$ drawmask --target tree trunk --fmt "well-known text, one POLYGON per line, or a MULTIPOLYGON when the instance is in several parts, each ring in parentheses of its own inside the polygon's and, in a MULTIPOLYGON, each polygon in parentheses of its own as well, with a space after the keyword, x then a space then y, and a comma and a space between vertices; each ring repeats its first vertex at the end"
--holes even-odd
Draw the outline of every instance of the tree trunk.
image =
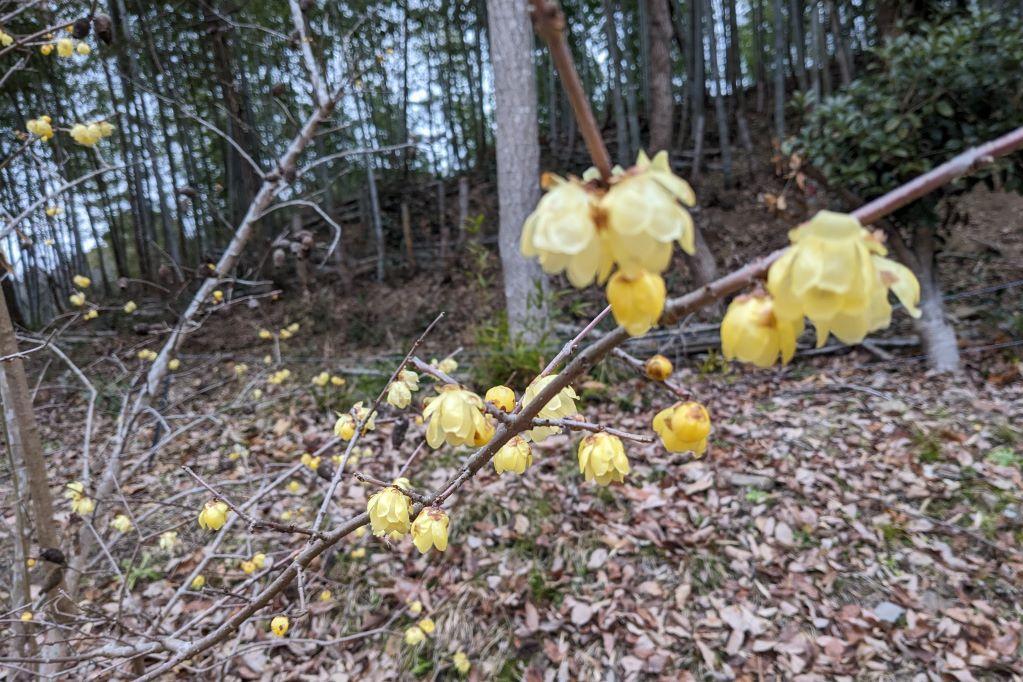
POLYGON ((842 24, 838 12, 838 8, 833 0, 827 0, 826 6, 830 19, 831 32, 835 43, 835 47, 836 59, 838 63, 841 81, 843 86, 850 85, 852 78, 852 71, 851 54, 843 35, 842 24))
POLYGON ((766 101, 766 89, 767 71, 763 39, 763 0, 755 0, 753 4, 753 50, 756 60, 755 78, 756 82, 756 113, 764 113, 766 101))
POLYGON ((691 22, 690 31, 693 56, 693 68, 690 81, 693 130, 693 162, 691 176, 693 181, 697 182, 700 178, 705 124, 705 105, 704 96, 706 88, 704 56, 703 4, 702 0, 695 0, 690 5, 691 9, 690 14, 691 22))
MULTIPOLYGON (((622 62, 618 44, 618 39, 616 26, 610 0, 602 0, 605 22, 605 31, 609 53, 610 91, 616 127, 616 160, 621 163, 631 159, 632 153, 629 148, 627 125, 625 109, 622 93, 622 62)), ((507 2, 507 0, 490 0, 491 4, 497 1, 507 2)))
POLYGON ((536 87, 532 58, 533 36, 526 5, 518 0, 487 0, 496 105, 495 115, 499 214, 499 247, 503 270, 509 332, 512 337, 535 343, 543 337, 547 323, 546 304, 546 281, 537 262, 522 256, 519 250, 520 233, 525 219, 538 202, 539 153, 536 87))
POLYGON ((916 274, 921 285, 921 316, 915 322, 931 368, 940 372, 958 372, 960 368, 960 357, 955 330, 946 319, 942 293, 937 277, 934 242, 935 227, 929 224, 922 224, 915 227, 913 245, 916 274))
POLYGON ((784 140, 785 130, 785 117, 784 113, 785 99, 785 85, 784 62, 785 45, 784 20, 782 6, 782 0, 774 0, 773 4, 774 22, 774 43, 775 47, 774 64, 774 129, 776 141, 780 144, 784 140))
POLYGON ((790 15, 792 30, 791 41, 795 48, 795 55, 792 59, 794 73, 800 90, 805 92, 810 88, 806 67, 806 62, 803 0, 789 0, 790 15))
POLYGON ((724 100, 723 87, 717 49, 716 22, 712 0, 705 0, 707 32, 710 51, 711 68, 715 89, 714 101, 718 130, 719 142, 724 180, 724 185, 727 189, 732 183, 732 156, 728 118, 724 100))
POLYGON ((650 56, 649 153, 654 154, 659 151, 671 149, 673 104, 671 82, 672 73, 671 44, 672 24, 667 0, 649 0, 650 20, 650 56))

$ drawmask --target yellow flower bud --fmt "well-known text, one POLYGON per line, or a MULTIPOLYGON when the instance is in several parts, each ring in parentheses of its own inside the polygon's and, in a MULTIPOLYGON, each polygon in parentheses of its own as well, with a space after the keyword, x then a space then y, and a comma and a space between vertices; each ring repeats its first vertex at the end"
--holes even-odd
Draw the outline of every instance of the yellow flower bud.
POLYGON ((658 275, 642 269, 633 274, 617 271, 608 282, 606 293, 615 321, 632 336, 641 336, 657 323, 663 311, 666 298, 666 289, 663 279, 658 275))
POLYGON ((412 500, 397 487, 392 485, 381 490, 369 498, 367 508, 373 533, 379 537, 392 532, 403 535, 409 532, 411 526, 410 517, 412 509, 412 500))
POLYGON ((265 329, 260 329, 258 333, 259 338, 263 340, 269 340, 273 338, 272 334, 269 330, 265 329))
POLYGON ((361 526, 355 530, 354 534, 356 538, 361 538, 365 536, 368 531, 366 526, 361 526))
POLYGON ((299 331, 300 327, 299 323, 293 322, 287 326, 287 330, 292 334, 296 334, 299 331))
POLYGON ((176 531, 166 531, 159 536, 159 546, 161 550, 168 551, 174 549, 178 542, 178 535, 176 531))
POLYGON ((417 624, 422 631, 427 635, 431 634, 435 631, 436 627, 434 622, 431 618, 427 617, 420 620, 417 624))
POLYGON ((84 306, 86 300, 84 294, 80 292, 76 292, 69 296, 69 302, 76 307, 80 307, 84 306))
POLYGON ((26 623, 32 621, 34 616, 31 611, 24 611, 20 616, 20 621, 26 623))
POLYGON ((334 386, 338 387, 342 386, 347 382, 344 378, 337 376, 330 376, 330 383, 334 386))
POLYGON ((432 546, 441 551, 445 551, 448 544, 448 532, 449 518, 445 511, 437 507, 429 507, 421 511, 411 526, 411 533, 414 544, 421 553, 427 553, 432 546))
POLYGON ((317 599, 321 602, 330 602, 332 599, 332 592, 327 589, 323 589, 319 594, 317 599))
MULTIPOLYGON (((64 210, 60 207, 50 206, 45 209, 45 212, 48 217, 54 217, 62 214, 64 210)), ((77 286, 83 288, 89 285, 88 284, 82 285, 77 284, 77 280, 81 277, 77 275, 73 279, 77 286)), ((82 277, 81 279, 89 282, 88 278, 82 277)))
POLYGON ((252 391, 252 397, 257 400, 258 400, 262 397, 263 393, 264 392, 260 389, 257 388, 252 391))
POLYGON ((53 44, 47 43, 40 46, 40 51, 42 55, 47 56, 52 53, 54 48, 53 44))
POLYGON ((448 357, 438 363, 437 368, 442 372, 449 375, 453 374, 458 368, 458 363, 452 357, 448 357))
POLYGON ((329 372, 323 371, 312 378, 311 383, 318 387, 325 387, 329 380, 329 372))
POLYGON ((350 551, 350 556, 355 559, 360 559, 365 557, 366 553, 366 549, 362 547, 350 551))
POLYGON ((662 382, 672 375, 673 370, 673 366, 669 359, 659 353, 648 358, 644 366, 645 375, 651 380, 662 382))
POLYGON ((491 403, 506 413, 510 413, 514 408, 516 399, 514 391, 508 387, 503 385, 499 385, 489 388, 485 395, 485 401, 491 403))
POLYGON ((76 481, 67 484, 64 497, 70 500, 72 511, 81 516, 85 516, 91 514, 95 508, 95 502, 85 494, 84 487, 81 482, 76 481))
POLYGON ((251 561, 247 560, 241 562, 240 566, 242 571, 247 575, 252 574, 256 569, 256 565, 251 561))
POLYGON ((224 299, 224 293, 220 290, 214 290, 212 294, 213 299, 217 303, 221 303, 224 299))
POLYGON ((90 47, 87 43, 83 42, 79 42, 76 47, 76 51, 79 55, 84 56, 89 55, 91 51, 90 47))
POLYGON ((298 493, 301 489, 301 485, 298 480, 293 480, 289 482, 289 483, 287 488, 289 492, 294 494, 298 493))
POLYGON ((127 533, 132 529, 133 525, 129 517, 124 514, 118 514, 111 522, 111 527, 121 533, 127 533))
POLYGON ((72 40, 67 38, 62 38, 57 41, 57 52, 59 57, 65 58, 69 57, 73 54, 74 44, 72 40))
POLYGON ((281 340, 286 340, 292 338, 292 333, 287 329, 279 329, 278 335, 281 340))
POLYGON ((227 504, 222 501, 208 501, 198 516, 198 522, 201 528, 208 530, 218 531, 224 526, 227 520, 229 511, 227 504))
POLYGON ((408 601, 407 599, 406 603, 408 604, 410 614, 414 615, 418 615, 422 612, 423 608, 421 601, 417 600, 408 601))
POLYGON ((203 589, 206 583, 205 577, 201 574, 194 577, 190 584, 191 589, 197 591, 203 589))
POLYGON ((583 438, 579 445, 578 454, 580 470, 586 481, 595 481, 601 485, 608 485, 613 482, 622 482, 625 475, 629 473, 630 467, 622 442, 619 438, 602 432, 598 432, 583 438))
POLYGON ((506 471, 521 475, 532 463, 532 455, 529 443, 524 439, 518 436, 513 436, 508 442, 499 449, 492 460, 496 472, 500 474, 506 471))
MULTIPOLYGON (((93 124, 88 125, 77 123, 72 126, 69 133, 76 143, 89 147, 94 146, 101 138, 101 129, 97 126, 93 124)), ((58 52, 61 50, 58 45, 58 52)))
MULTIPOLYGON (((541 419, 563 419, 578 413, 575 401, 579 398, 571 386, 566 386, 538 412, 537 417, 541 419)), ((557 375, 553 374, 535 379, 524 391, 522 399, 522 406, 525 407, 534 401, 539 394, 557 375)), ((550 436, 561 431, 560 427, 535 427, 524 433, 534 442, 538 443, 550 436)))
POLYGON ((284 637, 288 630, 290 625, 289 619, 285 616, 277 616, 272 619, 270 626, 271 630, 276 637, 284 637))
POLYGON ((414 392, 419 390, 419 377, 417 373, 411 370, 403 369, 398 373, 398 381, 400 381, 406 385, 410 391, 414 392))
POLYGON ((471 664, 466 654, 462 651, 457 651, 452 658, 452 663, 459 674, 464 675, 468 673, 471 668, 471 664))
POLYGON ((821 210, 811 221, 790 231, 789 235, 792 245, 769 269, 767 286, 774 299, 774 313, 778 318, 795 321, 806 315, 816 327, 818 346, 824 345, 830 332, 846 343, 859 343, 869 333, 890 325, 891 309, 887 296, 889 289, 894 292, 912 316, 918 317, 919 284, 910 269, 883 257, 887 253, 879 239, 863 228, 854 216, 821 210))
POLYGON ((137 304, 133 301, 129 301, 124 305, 123 310, 126 314, 130 314, 134 313, 137 309, 137 304))
POLYGON ((393 381, 388 388, 386 399, 387 403, 399 409, 405 409, 411 403, 411 392, 408 386, 404 383, 400 381, 393 381))
POLYGON ((660 438, 665 448, 671 452, 693 451, 699 457, 707 450, 707 438, 711 430, 711 424, 708 412, 702 404, 695 402, 680 402, 661 411, 654 417, 653 428, 660 438))
POLYGON ((37 562, 36 559, 32 558, 27 558, 26 563, 27 567, 31 569, 35 566, 37 562))
POLYGON ((416 626, 411 626, 405 630, 404 639, 406 644, 410 646, 414 646, 421 643, 426 639, 426 635, 420 627, 416 626))
POLYGON ((180 368, 181 364, 180 360, 176 358, 172 358, 168 363, 168 369, 171 371, 176 371, 180 368))
MULTIPOLYGON (((26 128, 28 132, 38 137, 44 141, 50 140, 54 134, 51 121, 49 116, 42 116, 35 119, 31 119, 26 122, 26 128)), ((51 215, 48 208, 47 215, 51 215)), ((58 215, 60 211, 53 214, 58 215)))
POLYGON ((355 434, 356 423, 350 414, 344 414, 339 416, 334 426, 334 434, 339 438, 345 441, 350 441, 355 434))
POLYGON ((456 385, 447 385, 437 388, 439 395, 430 400, 423 413, 424 420, 428 420, 426 437, 428 444, 435 449, 446 443, 453 446, 474 445, 477 440, 477 434, 486 435, 488 426, 482 412, 483 402, 477 395, 456 385))
POLYGON ((267 558, 265 553, 259 553, 255 554, 252 558, 253 563, 257 569, 262 569, 265 567, 267 558))
POLYGON ((738 359, 765 368, 775 364, 780 354, 783 364, 787 363, 795 353, 797 339, 803 329, 802 317, 795 320, 779 319, 774 313, 774 305, 771 296, 762 292, 736 297, 729 306, 721 325, 722 352, 726 359, 738 359))
POLYGON ((90 309, 84 314, 83 319, 88 320, 96 319, 99 315, 98 310, 94 309, 90 309))

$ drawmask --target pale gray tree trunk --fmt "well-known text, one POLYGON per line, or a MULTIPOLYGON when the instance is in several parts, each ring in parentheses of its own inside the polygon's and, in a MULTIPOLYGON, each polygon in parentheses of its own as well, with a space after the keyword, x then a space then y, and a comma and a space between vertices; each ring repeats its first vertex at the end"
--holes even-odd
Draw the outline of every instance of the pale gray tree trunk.
POLYGON ((934 240, 935 229, 933 225, 925 224, 916 226, 913 235, 914 269, 921 286, 920 317, 915 322, 931 368, 940 372, 958 372, 960 368, 960 357, 955 330, 946 318, 942 292, 937 277, 934 240))
POLYGON ((536 87, 532 57, 533 35, 526 4, 520 0, 488 0, 488 19, 496 101, 496 144, 499 214, 499 247, 503 270, 507 312, 510 334, 533 343, 543 336, 547 322, 545 277, 535 261, 522 256, 519 250, 520 235, 524 221, 539 200, 539 153, 536 87))

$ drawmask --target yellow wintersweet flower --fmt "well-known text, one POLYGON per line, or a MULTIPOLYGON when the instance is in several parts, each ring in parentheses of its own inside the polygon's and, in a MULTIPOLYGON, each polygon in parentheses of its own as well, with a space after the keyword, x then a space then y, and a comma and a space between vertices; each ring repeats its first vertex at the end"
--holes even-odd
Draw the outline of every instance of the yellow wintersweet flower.
POLYGON ((273 363, 273 359, 271 355, 270 354, 266 354, 263 359, 263 363, 266 365, 270 365, 273 363))
POLYGON ((69 57, 73 54, 74 44, 72 40, 67 38, 62 38, 57 41, 57 52, 59 57, 65 58, 69 57))
MULTIPOLYGON (((538 419, 562 419, 577 414, 577 409, 575 401, 579 398, 571 386, 566 386, 545 405, 537 414, 538 419)), ((557 375, 553 374, 535 379, 525 390, 522 397, 522 406, 525 407, 535 400, 537 396, 557 375)), ((553 434, 560 433, 560 427, 541 426, 533 428, 524 433, 534 442, 538 443, 553 434)))
POLYGON ((613 482, 622 482, 625 475, 629 473, 630 467, 622 442, 618 437, 603 432, 599 432, 583 438, 578 449, 579 468, 586 481, 595 481, 601 485, 608 485, 613 482))
POLYGON ((638 269, 631 274, 619 269, 608 282, 606 293, 615 321, 632 336, 641 336, 657 323, 663 311, 666 298, 666 288, 662 276, 646 270, 638 269))
POLYGON ((143 349, 137 352, 137 357, 140 359, 146 361, 151 361, 155 360, 158 356, 156 352, 150 349, 143 349))
POLYGON ((396 533, 403 535, 409 532, 411 526, 410 515, 412 508, 412 500, 396 486, 392 485, 381 490, 369 498, 367 509, 374 535, 380 537, 390 533, 396 533))
POLYGON ((256 569, 255 564, 251 561, 247 560, 240 563, 240 567, 243 572, 248 575, 253 573, 256 569))
POLYGON ((365 526, 361 526, 354 531, 355 538, 361 538, 365 536, 367 532, 367 526, 363 525, 365 526))
POLYGON ((43 56, 47 56, 51 54, 54 49, 54 45, 50 43, 40 45, 40 51, 43 56))
POLYGON ((496 426, 493 418, 489 415, 484 414, 482 420, 476 424, 476 430, 473 439, 473 446, 480 447, 484 445, 490 441, 496 431, 496 426))
POLYGON ((412 541, 421 553, 427 553, 432 546, 441 551, 445 551, 448 544, 448 532, 449 518, 445 511, 437 507, 429 507, 421 511, 411 526, 412 541))
MULTIPOLYGON (((52 126, 52 119, 48 116, 44 115, 35 119, 31 119, 26 122, 26 127, 28 132, 38 137, 44 141, 48 141, 53 137, 54 133, 52 126)), ((46 213, 49 215, 49 208, 46 213)))
POLYGON ((32 611, 24 611, 20 616, 20 621, 26 623, 32 621, 34 617, 32 611))
POLYGON ((206 583, 205 577, 201 574, 196 576, 193 579, 190 584, 191 589, 197 591, 203 589, 206 583))
POLYGON ((289 378, 290 378, 291 374, 290 370, 286 369, 282 369, 272 373, 268 379, 269 384, 280 385, 289 378))
POLYGON ((426 635, 420 627, 416 626, 412 626, 406 629, 404 636, 405 643, 410 646, 414 646, 421 643, 426 639, 426 635))
POLYGON ((76 51, 79 55, 84 56, 89 55, 91 51, 90 47, 87 43, 83 42, 79 42, 76 47, 76 51))
POLYGON ((86 299, 84 293, 80 292, 76 292, 69 296, 69 300, 72 304, 77 307, 82 307, 85 303, 86 299))
POLYGON ((602 283, 612 271, 613 260, 604 246, 597 219, 599 195, 577 178, 565 179, 546 172, 541 181, 547 192, 524 223, 519 247, 524 256, 537 258, 544 271, 553 274, 564 271, 572 285, 578 288, 588 286, 596 279, 602 283))
POLYGON ((491 403, 504 412, 509 414, 514 408, 516 399, 514 391, 509 387, 502 385, 498 385, 487 390, 484 398, 485 402, 491 403))
POLYGON ((364 434, 368 431, 375 429, 375 414, 370 417, 370 408, 363 405, 363 401, 358 401, 352 406, 351 411, 356 422, 364 422, 363 433, 364 434))
POLYGON ((398 380, 406 385, 411 392, 419 391, 419 377, 417 373, 407 369, 402 369, 398 375, 398 380))
POLYGON ((388 388, 386 399, 387 403, 399 409, 405 409, 411 403, 411 391, 406 383, 399 381, 393 381, 388 388))
POLYGON ((442 372, 449 375, 453 374, 458 368, 458 363, 451 357, 446 357, 438 363, 435 359, 430 363, 442 372))
POLYGON ((327 589, 323 589, 319 594, 317 599, 321 602, 328 602, 332 600, 332 592, 327 589))
POLYGON ((8 47, 13 44, 14 38, 2 30, 0 30, 0 47, 8 47))
POLYGON ((334 434, 339 438, 345 441, 350 441, 355 434, 356 425, 354 418, 349 414, 342 414, 337 419, 334 426, 334 434))
POLYGON ((265 340, 269 340, 273 338, 272 334, 269 330, 265 329, 260 329, 258 333, 258 338, 265 340))
POLYGON ((736 297, 730 304, 721 324, 722 355, 727 359, 737 358, 742 361, 752 363, 763 368, 769 367, 775 363, 780 355, 783 364, 787 363, 795 353, 797 339, 803 330, 803 319, 779 319, 774 312, 774 303, 770 295, 761 292, 736 297))
POLYGON ((422 602, 418 600, 405 600, 408 605, 410 614, 414 615, 418 615, 422 612, 423 608, 422 602))
POLYGON ((133 525, 129 517, 124 514, 118 514, 111 522, 111 527, 121 533, 127 533, 132 529, 133 525))
POLYGON ((286 616, 277 616, 272 619, 270 626, 271 630, 276 637, 284 637, 289 628, 290 622, 286 616))
POLYGON ((666 356, 659 354, 649 357, 644 366, 645 375, 651 380, 664 382, 673 373, 673 366, 670 360, 666 356))
POLYGON ((329 381, 329 372, 323 371, 312 378, 311 383, 318 387, 324 387, 329 381))
POLYGON ((45 209, 45 212, 48 217, 54 217, 63 213, 63 209, 59 207, 51 206, 45 209))
POLYGON ((176 358, 172 358, 168 363, 168 369, 171 371, 176 371, 180 368, 181 364, 180 360, 176 358))
POLYGON ((90 309, 84 314, 83 319, 88 320, 96 319, 99 315, 98 310, 94 309, 90 309))
POLYGON ((279 329, 278 335, 281 340, 286 340, 291 338, 292 334, 289 330, 285 329, 279 329))
POLYGON ((31 569, 32 568, 37 564, 36 559, 32 558, 27 558, 26 563, 27 567, 31 569))
POLYGON ((891 307, 887 299, 889 289, 893 290, 913 317, 918 317, 919 284, 909 269, 884 257, 886 251, 880 240, 865 229, 854 216, 822 210, 810 221, 790 231, 789 235, 792 245, 769 269, 767 287, 774 299, 774 312, 780 318, 793 321, 806 316, 816 327, 818 346, 824 345, 830 332, 845 343, 858 343, 870 332, 887 326, 890 322, 891 307))
POLYGON ((166 531, 160 535, 158 544, 161 550, 170 551, 174 549, 178 542, 178 535, 176 531, 166 531))
POLYGON ((671 171, 666 151, 660 151, 652 160, 641 150, 635 166, 613 177, 610 188, 601 200, 600 207, 606 216, 607 230, 607 247, 620 269, 631 275, 643 270, 658 273, 663 272, 670 262, 673 242, 677 241, 683 250, 690 254, 695 252, 693 220, 683 206, 695 205, 695 196, 691 187, 671 171))
POLYGON ((83 146, 92 147, 102 138, 101 130, 97 124, 85 124, 77 123, 72 126, 69 133, 75 142, 83 146))
POLYGON ((431 634, 436 630, 436 626, 433 620, 428 617, 426 617, 417 622, 417 624, 422 631, 427 635, 431 634))
POLYGON ((92 513, 95 507, 94 501, 85 494, 83 483, 76 481, 65 485, 67 489, 63 496, 70 500, 72 511, 80 516, 84 516, 92 513))
POLYGON ((308 453, 303 453, 300 458, 300 462, 305 466, 314 471, 318 469, 322 459, 319 455, 315 457, 308 453))
POLYGON ((256 569, 262 569, 265 567, 267 558, 265 553, 260 552, 254 555, 251 560, 254 565, 256 569))
POLYGON ((224 298, 223 291, 218 289, 213 291, 212 296, 215 302, 219 303, 223 302, 224 298))
POLYGON ((138 306, 135 302, 130 300, 124 305, 123 310, 126 314, 131 314, 136 311, 138 306))
POLYGON ((660 438, 665 448, 671 452, 693 451, 698 457, 707 450, 707 438, 711 430, 710 418, 707 410, 702 404, 695 402, 680 402, 659 412, 653 419, 653 428, 660 438))
POLYGON ((243 375, 247 372, 249 368, 246 363, 235 363, 233 370, 236 375, 239 376, 243 375))
POLYGON ((201 528, 208 530, 218 531, 224 526, 227 520, 229 509, 226 503, 218 500, 216 501, 208 501, 198 516, 198 522, 201 528))
POLYGON ((456 670, 462 675, 467 674, 471 668, 471 664, 466 654, 462 651, 457 651, 452 658, 452 662, 456 670))
POLYGON ((342 377, 332 375, 330 378, 330 383, 334 386, 339 387, 344 385, 347 381, 342 377))
POLYGON ((445 385, 437 388, 439 395, 430 400, 423 412, 424 421, 428 421, 426 436, 428 444, 435 449, 446 443, 453 446, 474 445, 477 439, 477 432, 485 434, 489 427, 482 412, 484 405, 482 400, 475 394, 456 385, 445 385))
POLYGON ((366 549, 362 547, 355 549, 350 552, 350 556, 355 559, 360 559, 365 557, 366 553, 366 549))
POLYGON ((298 493, 301 489, 301 484, 296 480, 291 480, 288 485, 287 488, 290 493, 294 494, 298 493))
POLYGON ((513 436, 508 442, 499 449, 492 460, 496 472, 500 474, 506 471, 521 475, 532 463, 532 455, 529 443, 524 439, 518 436, 513 436))
POLYGON ((252 397, 257 400, 258 400, 262 397, 263 393, 261 389, 255 388, 257 389, 253 389, 252 393, 252 397))

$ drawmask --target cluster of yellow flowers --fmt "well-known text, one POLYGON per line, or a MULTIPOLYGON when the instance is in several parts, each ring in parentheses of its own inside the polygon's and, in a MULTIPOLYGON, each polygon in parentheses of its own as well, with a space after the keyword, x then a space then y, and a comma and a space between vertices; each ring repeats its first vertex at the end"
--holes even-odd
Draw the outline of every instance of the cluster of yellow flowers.
POLYGON ((83 319, 87 321, 95 319, 99 316, 98 309, 92 308, 83 315, 83 319))
POLYGON ((150 349, 143 349, 137 352, 137 357, 144 361, 150 362, 155 361, 158 356, 156 352, 150 349))
POLYGON ((28 120, 26 126, 28 132, 38 137, 43 141, 48 141, 53 137, 54 133, 52 126, 52 118, 46 114, 37 118, 28 120))
POLYGON ((795 353, 796 339, 803 330, 803 317, 815 326, 818 347, 824 345, 830 333, 846 344, 861 342, 868 333, 887 327, 892 319, 888 294, 893 291, 912 317, 919 317, 919 283, 909 268, 884 257, 887 253, 880 235, 866 230, 854 216, 822 210, 808 222, 790 231, 791 247, 769 268, 766 293, 759 291, 733 300, 722 324, 722 349, 726 358, 736 358, 763 367, 771 366, 780 355, 784 364, 795 353))
POLYGON ((86 301, 85 293, 77 291, 69 296, 69 302, 76 307, 83 307, 86 301))
POLYGON ((300 328, 299 323, 292 323, 286 327, 281 329, 278 334, 280 339, 284 340, 288 339, 297 334, 300 328))
MULTIPOLYGON (((575 401, 579 399, 572 386, 566 386, 542 408, 538 411, 537 418, 554 420, 566 418, 577 414, 578 410, 575 401)), ((524 391, 521 404, 525 407, 534 401, 541 391, 559 375, 554 374, 535 379, 524 391)), ((550 436, 561 432, 560 427, 546 426, 532 428, 524 433, 533 441, 538 443, 550 436)))
POLYGON ((417 373, 403 368, 398 374, 395 380, 389 385, 386 397, 386 402, 399 409, 405 409, 411 402, 412 393, 419 390, 419 377, 417 373))
POLYGON ((177 545, 179 541, 177 531, 166 531, 159 536, 158 546, 165 551, 172 551, 177 545))
POLYGON ((432 634, 436 630, 436 625, 432 619, 428 617, 424 617, 418 621, 416 625, 411 626, 405 630, 404 637, 405 643, 410 646, 414 646, 424 641, 428 635, 432 634))
POLYGON ((303 453, 300 458, 301 464, 314 471, 315 471, 319 468, 321 461, 321 456, 313 456, 309 453, 303 453))
POLYGON ((114 130, 114 126, 106 121, 98 121, 93 123, 85 124, 79 123, 72 126, 69 132, 74 141, 83 146, 92 147, 101 140, 110 136, 114 130))
POLYGON ((663 310, 666 292, 661 273, 668 267, 675 241, 689 254, 694 253, 694 230, 691 217, 684 207, 695 205, 695 196, 690 186, 671 172, 666 152, 660 152, 651 160, 641 151, 634 166, 628 169, 616 167, 607 183, 601 182, 595 169, 590 169, 580 178, 565 179, 547 173, 543 178, 546 194, 524 224, 520 246, 524 255, 537 258, 546 272, 554 273, 565 271, 570 282, 578 288, 609 280, 607 294, 615 320, 634 336, 645 334, 656 322, 663 310))
POLYGON ((224 526, 228 518, 229 508, 225 502, 218 500, 211 500, 206 503, 198 516, 198 522, 200 527, 205 530, 218 531, 224 526))
POLYGON ((77 514, 84 516, 92 513, 95 508, 95 502, 85 494, 84 485, 80 482, 77 481, 66 484, 66 491, 63 496, 70 500, 72 511, 77 514))
POLYGON ((335 435, 343 440, 348 441, 354 437, 357 423, 365 421, 363 429, 363 435, 367 432, 375 429, 375 416, 369 417, 369 408, 364 406, 360 400, 354 404, 349 413, 340 415, 336 421, 334 427, 334 431, 335 435))
POLYGON ((56 206, 50 206, 45 209, 45 214, 49 217, 55 217, 63 214, 64 212, 63 208, 56 206))
POLYGON ((124 514, 117 514, 111 522, 111 527, 121 533, 127 533, 133 528, 133 524, 128 516, 124 514))
MULTIPOLYGON (((40 52, 45 56, 50 55, 56 46, 57 55, 62 58, 66 58, 70 57, 75 53, 84 56, 91 54, 91 47, 85 41, 76 42, 69 38, 62 38, 53 43, 46 43, 40 46, 40 52)), ((48 34, 51 39, 53 34, 48 34)))
POLYGON ((428 507, 423 509, 413 522, 411 518, 413 509, 412 500, 405 492, 411 487, 407 479, 399 478, 394 481, 392 485, 382 489, 370 497, 367 506, 372 532, 379 537, 387 536, 392 539, 396 540, 411 532, 413 542, 419 551, 425 554, 433 547, 440 551, 445 551, 448 544, 448 534, 449 518, 446 512, 439 507, 428 507))
POLYGON ((133 300, 130 300, 124 304, 123 309, 124 313, 129 314, 133 314, 137 310, 138 306, 133 300))
POLYGON ((630 467, 622 442, 618 437, 602 432, 598 432, 583 438, 579 445, 578 456, 580 470, 586 481, 595 481, 601 485, 608 485, 614 482, 622 482, 625 475, 629 473, 630 467))
POLYGON ((273 385, 280 385, 291 377, 291 371, 287 368, 278 370, 271 374, 267 381, 273 385))
POLYGON ((9 34, 0 29, 0 47, 7 47, 11 46, 14 42, 14 38, 9 34))
POLYGON ((449 356, 439 361, 435 358, 431 358, 430 365, 441 372, 450 376, 458 369, 459 365, 453 358, 449 356))
POLYGON ((263 553, 257 553, 250 559, 240 562, 240 568, 246 575, 250 575, 256 571, 263 569, 266 565, 266 555, 263 553))

